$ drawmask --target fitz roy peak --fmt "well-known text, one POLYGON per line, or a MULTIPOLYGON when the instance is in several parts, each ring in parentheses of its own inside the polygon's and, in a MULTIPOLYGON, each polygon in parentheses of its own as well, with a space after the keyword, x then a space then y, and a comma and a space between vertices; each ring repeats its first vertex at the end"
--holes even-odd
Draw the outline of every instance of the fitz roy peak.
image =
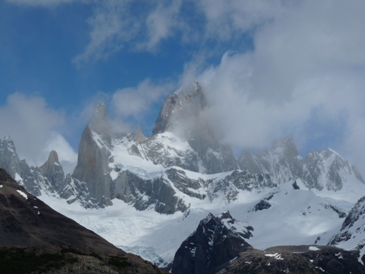
MULTIPOLYGON (((269 148, 261 152, 245 151, 236 159, 230 147, 219 139, 206 115, 209 111, 209 101, 200 85, 196 82, 193 86, 179 90, 167 97, 161 109, 151 136, 145 136, 139 126, 133 133, 121 133, 108 119, 105 105, 100 102, 83 132, 79 143, 77 164, 72 174, 65 174, 55 151, 51 151, 46 162, 41 167, 32 167, 18 157, 14 143, 9 136, 0 141, 0 167, 4 169, 31 194, 45 200, 64 214, 97 233, 109 241, 166 269, 194 269, 199 273, 215 271, 224 267, 231 270, 233 261, 240 262, 240 267, 247 268, 240 258, 243 251, 245 260, 257 255, 257 261, 264 260, 281 271, 285 270, 280 263, 274 264, 274 260, 281 261, 279 254, 268 260, 262 250, 279 245, 306 245, 306 252, 314 244, 337 246, 308 256, 321 256, 328 251, 332 254, 330 260, 341 262, 338 248, 357 251, 355 260, 361 263, 365 249, 365 234, 360 233, 364 226, 363 197, 365 193, 364 179, 348 161, 331 149, 308 153, 305 158, 301 157, 292 138, 277 141, 269 148), (249 237, 242 240, 236 231, 241 224, 246 224, 242 227, 249 237), (220 253, 224 259, 211 266, 211 258, 215 257, 220 253), (204 246, 209 246, 212 230, 215 238, 212 248, 206 251, 204 246), (242 249, 230 250, 231 243, 243 244, 242 249)), ((296 257, 285 247, 288 257, 303 260, 303 256, 296 257)), ((321 266, 320 261, 310 269, 318 270, 321 266)))
POLYGON ((19 161, 13 141, 7 137, 0 144, 0 165, 6 170, 33 194, 39 196, 43 192, 66 199, 70 203, 77 202, 86 207, 101 207, 113 205, 113 199, 119 199, 134 206, 137 210, 144 210, 151 207, 158 212, 169 214, 179 211, 183 212, 189 208, 189 202, 185 197, 214 200, 223 195, 227 202, 235 201, 240 191, 275 187, 291 179, 300 179, 306 188, 336 192, 347 187, 346 181, 354 181, 363 185, 364 181, 357 171, 348 162, 331 149, 319 152, 309 152, 305 159, 301 158, 294 143, 291 138, 275 142, 271 148, 259 153, 245 152, 236 160, 230 147, 222 143, 214 133, 214 129, 202 114, 209 106, 202 88, 197 82, 192 87, 179 90, 167 97, 161 109, 151 136, 145 137, 139 126, 134 133, 122 134, 111 128, 111 124, 106 114, 106 108, 104 102, 98 105, 89 123, 83 131, 79 145, 78 161, 73 173, 65 176, 55 151, 52 151, 46 163, 40 167, 29 167, 25 160, 19 161), (204 175, 191 175, 195 173, 204 175))
POLYGON ((96 111, 82 135, 79 147, 78 162, 72 177, 86 183, 91 197, 103 205, 111 205, 114 198, 121 199, 128 203, 132 203, 137 209, 142 210, 155 204, 155 210, 162 213, 172 213, 178 210, 183 211, 188 207, 185 202, 177 197, 174 187, 190 195, 203 197, 204 195, 194 194, 194 188, 199 189, 204 186, 196 183, 193 190, 189 190, 183 185, 169 179, 177 171, 169 168, 176 166, 191 171, 211 174, 237 169, 237 163, 232 151, 229 146, 223 144, 214 136, 213 131, 206 123, 199 123, 200 114, 206 105, 206 99, 199 84, 196 84, 191 90, 179 90, 167 98, 161 110, 152 135, 147 139, 139 127, 134 134, 113 134, 106 113, 105 106, 102 102, 97 106, 96 111))

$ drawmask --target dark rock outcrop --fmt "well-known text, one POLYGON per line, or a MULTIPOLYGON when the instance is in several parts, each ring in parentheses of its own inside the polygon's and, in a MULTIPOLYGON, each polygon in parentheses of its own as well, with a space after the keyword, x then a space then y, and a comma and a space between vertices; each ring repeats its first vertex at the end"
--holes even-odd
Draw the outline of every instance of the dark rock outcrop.
POLYGON ((359 251, 346 251, 338 248, 323 246, 280 246, 270 248, 264 251, 252 249, 248 249, 246 252, 242 252, 235 260, 231 261, 227 267, 218 272, 220 274, 227 274, 250 273, 254 274, 277 273, 295 273, 316 274, 329 273, 333 274, 352 273, 364 273, 365 269, 364 265, 358 261, 359 251))
POLYGON ((200 222, 198 227, 181 245, 177 251, 174 258, 172 272, 174 274, 186 273, 195 274, 202 274, 215 273, 224 267, 241 252, 245 251, 251 246, 244 240, 250 238, 252 235, 253 228, 249 226, 244 227, 227 212, 226 212, 217 217, 210 214, 200 222))

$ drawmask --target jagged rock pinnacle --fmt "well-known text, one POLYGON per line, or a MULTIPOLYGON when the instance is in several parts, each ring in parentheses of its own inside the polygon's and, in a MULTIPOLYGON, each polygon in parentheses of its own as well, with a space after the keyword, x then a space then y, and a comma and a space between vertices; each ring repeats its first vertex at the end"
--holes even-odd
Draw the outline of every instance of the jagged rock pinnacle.
POLYGON ((56 151, 52 150, 49 155, 47 162, 51 163, 49 164, 59 163, 59 160, 58 155, 56 151))
POLYGON ((140 126, 138 124, 138 126, 135 131, 133 136, 135 141, 140 142, 142 142, 146 140, 146 136, 144 135, 140 126))
POLYGON ((90 129, 101 135, 108 136, 110 135, 110 127, 108 119, 106 113, 106 107, 104 103, 100 102, 96 107, 89 124, 90 129))
POLYGON ((206 105, 206 99, 201 87, 199 83, 195 82, 193 87, 188 88, 180 89, 171 95, 167 97, 161 109, 158 117, 156 121, 155 126, 152 132, 153 135, 164 132, 170 129, 176 121, 173 116, 183 119, 194 118, 191 116, 197 116, 200 112, 206 105))
POLYGON ((58 155, 56 151, 52 150, 49 155, 48 159, 47 160, 40 168, 41 173, 46 177, 48 178, 48 179, 54 187, 56 187, 63 181, 65 176, 64 173, 63 169, 60 163, 59 162, 58 155))

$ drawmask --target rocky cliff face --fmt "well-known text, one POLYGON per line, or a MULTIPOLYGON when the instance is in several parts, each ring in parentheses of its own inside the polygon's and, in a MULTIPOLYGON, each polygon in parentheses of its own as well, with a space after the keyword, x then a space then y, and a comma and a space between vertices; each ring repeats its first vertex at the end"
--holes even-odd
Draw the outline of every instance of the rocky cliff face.
POLYGON ((10 137, 6 137, 2 140, 0 140, 0 166, 8 172, 14 178, 22 185, 26 187, 31 193, 37 196, 41 195, 41 188, 39 184, 35 180, 31 169, 28 165, 25 160, 20 160, 17 154, 15 146, 13 142, 10 137))
POLYGON ((182 126, 187 127, 189 122, 193 122, 190 120, 198 117, 202 109, 206 107, 207 104, 205 96, 199 83, 195 83, 195 85, 191 88, 180 89, 171 95, 167 97, 161 109, 158 117, 156 121, 155 126, 152 132, 153 135, 167 131, 172 130, 176 130, 176 127, 182 126))
POLYGON ((30 193, 38 197, 43 194, 59 198, 66 199, 69 204, 77 201, 86 208, 93 207, 97 207, 97 201, 89 196, 89 191, 85 183, 71 177, 70 173, 65 176, 62 166, 59 161, 57 152, 51 151, 47 161, 40 167, 30 167, 25 160, 19 160, 13 141, 8 137, 7 137, 0 141, 0 167, 7 171, 10 175, 14 177, 18 183, 24 187, 30 193))
POLYGON ((109 166, 111 143, 111 136, 109 122, 106 115, 106 112, 104 103, 99 103, 89 123, 83 131, 79 145, 78 154, 78 160, 77 165, 73 173, 72 177, 82 182, 85 182, 89 191, 90 196, 97 200, 103 205, 111 205, 110 196, 111 178, 109 174, 111 170, 109 166))
POLYGON ((172 214, 178 211, 185 211, 187 208, 183 200, 176 197, 176 193, 169 183, 162 177, 145 180, 128 171, 124 171, 119 174, 117 178, 113 183, 112 194, 112 198, 118 198, 129 204, 131 204, 138 210, 144 210, 151 206, 153 206, 156 212, 167 214, 172 214))
POLYGON ((237 168, 237 162, 230 147, 221 143, 214 131, 213 127, 210 126, 208 121, 203 118, 201 114, 207 106, 207 102, 201 86, 197 82, 194 87, 190 89, 179 90, 167 98, 163 105, 153 130, 153 135, 169 131, 173 132, 181 138, 187 140, 192 149, 196 152, 197 158, 194 162, 194 172, 196 166, 200 166, 199 172, 210 174, 233 170, 237 168))
POLYGON ((231 260, 238 256, 239 253, 247 250, 251 246, 244 240, 250 238, 252 235, 253 228, 232 218, 228 211, 216 217, 211 214, 201 221, 198 227, 181 245, 175 255, 173 263, 172 273, 177 274, 181 273, 202 274, 215 273, 224 267, 231 260))
POLYGON ((39 169, 41 173, 48 181, 50 185, 52 185, 56 192, 59 193, 63 191, 66 186, 65 175, 62 167, 59 161, 57 152, 55 151, 51 151, 49 156, 47 160, 39 169))

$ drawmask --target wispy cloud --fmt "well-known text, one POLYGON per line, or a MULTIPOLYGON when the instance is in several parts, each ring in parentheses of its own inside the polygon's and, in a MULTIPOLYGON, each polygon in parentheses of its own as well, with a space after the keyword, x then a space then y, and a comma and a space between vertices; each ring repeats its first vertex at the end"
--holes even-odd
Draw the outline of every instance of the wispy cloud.
POLYGON ((135 1, 127 0, 123 1, 109 0, 95 2, 93 15, 87 20, 91 28, 90 37, 90 41, 83 53, 75 57, 73 61, 78 65, 80 65, 91 60, 105 59, 114 53, 122 49, 130 51, 154 51, 161 41, 174 34, 173 30, 180 26, 178 17, 182 1, 135 1))
POLYGON ((76 159, 76 154, 64 138, 60 135, 59 131, 65 120, 63 112, 52 109, 48 107, 44 99, 38 96, 34 96, 28 97, 20 93, 15 93, 8 96, 6 104, 0 107, 0 134, 1 138, 9 135, 15 143, 18 152, 21 159, 26 159, 30 165, 38 166, 42 164, 46 161, 51 150, 56 150, 60 155, 60 160, 66 163, 67 167, 75 163, 76 159))
POLYGON ((150 82, 151 81, 147 79, 142 82, 136 87, 125 88, 116 91, 113 96, 112 101, 115 112, 125 120, 129 119, 138 120, 136 121, 143 119, 151 108, 155 103, 161 101, 161 99, 171 92, 174 86, 170 83, 165 83, 160 85, 156 85, 150 82))

